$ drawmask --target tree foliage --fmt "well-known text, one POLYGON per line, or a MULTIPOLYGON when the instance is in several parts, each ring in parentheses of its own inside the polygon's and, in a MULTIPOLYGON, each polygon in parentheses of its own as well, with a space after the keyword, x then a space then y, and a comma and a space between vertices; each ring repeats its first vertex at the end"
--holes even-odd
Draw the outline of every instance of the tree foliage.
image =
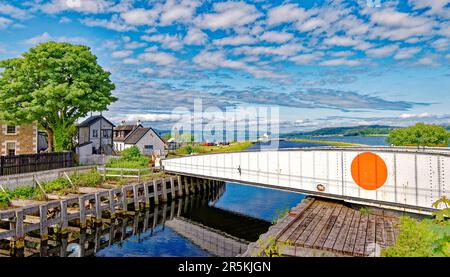
POLYGON ((109 78, 111 74, 104 70, 97 62, 97 57, 91 53, 90 48, 86 46, 74 45, 68 43, 46 42, 32 48, 21 56, 16 58, 0 61, 0 68, 5 69, 0 74, 0 120, 16 125, 37 121, 47 131, 49 143, 49 149, 59 151, 71 148, 70 143, 74 125, 77 119, 86 116, 89 112, 107 110, 108 105, 117 100, 110 92, 116 88, 109 78))
POLYGON ((448 146, 449 142, 449 135, 445 128, 440 126, 434 125, 429 125, 421 123, 417 123, 416 125, 409 127, 392 130, 387 138, 387 142, 393 145, 398 146, 448 146))

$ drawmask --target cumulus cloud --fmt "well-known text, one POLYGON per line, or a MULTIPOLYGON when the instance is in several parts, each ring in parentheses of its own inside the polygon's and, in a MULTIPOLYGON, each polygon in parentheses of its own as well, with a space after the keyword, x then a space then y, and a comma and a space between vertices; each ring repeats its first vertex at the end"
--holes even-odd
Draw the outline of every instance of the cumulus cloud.
POLYGON ((198 28, 194 28, 190 27, 185 37, 184 38, 184 43, 188 44, 189 45, 204 45, 208 40, 208 36, 198 28))
POLYGON ((214 13, 210 13, 204 14, 197 18, 196 23, 198 27, 205 29, 213 29, 211 30, 234 28, 243 26, 254 22, 258 18, 263 15, 252 5, 248 4, 244 2, 236 2, 230 1, 228 2, 222 2, 214 4, 214 13))
POLYGON ((84 38, 80 37, 67 37, 63 36, 59 37, 52 37, 49 33, 45 32, 40 35, 33 37, 30 38, 23 41, 24 44, 33 45, 35 45, 41 43, 50 41, 65 42, 76 44, 86 44, 87 42, 88 41, 84 38))
POLYGON ((260 38, 265 41, 269 42, 278 43, 283 43, 287 42, 293 38, 293 35, 290 33, 285 32, 267 31, 262 34, 260 38))

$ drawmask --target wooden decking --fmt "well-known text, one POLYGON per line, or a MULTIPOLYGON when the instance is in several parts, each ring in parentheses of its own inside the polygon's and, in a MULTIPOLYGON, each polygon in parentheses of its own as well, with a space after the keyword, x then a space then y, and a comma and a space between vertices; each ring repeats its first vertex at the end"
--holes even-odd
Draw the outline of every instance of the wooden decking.
MULTIPOLYGON (((291 210, 291 212, 276 224, 269 229, 269 232, 261 237, 263 241, 271 236, 279 242, 284 243, 288 242, 289 246, 284 246, 280 248, 283 255, 292 256, 378 256, 381 249, 394 245, 398 230, 395 228, 398 217, 391 215, 376 214, 367 212, 362 213, 358 210, 351 208, 340 202, 308 198, 291 210)), ((253 245, 253 252, 255 249, 255 245, 253 245)))

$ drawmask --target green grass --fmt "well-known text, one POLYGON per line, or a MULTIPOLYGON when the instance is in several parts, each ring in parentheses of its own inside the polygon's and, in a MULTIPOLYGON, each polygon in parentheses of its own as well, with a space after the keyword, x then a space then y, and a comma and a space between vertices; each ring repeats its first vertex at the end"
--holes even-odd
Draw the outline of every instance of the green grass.
POLYGON ((289 139, 289 141, 298 142, 310 143, 335 146, 344 147, 351 147, 362 146, 366 146, 368 145, 352 143, 342 142, 331 141, 323 140, 302 139, 298 138, 295 138, 293 139, 289 139))
POLYGON ((445 222, 438 223, 432 219, 424 219, 420 221, 409 217, 404 216, 400 218, 399 227, 400 233, 394 246, 386 248, 382 251, 381 255, 387 257, 450 257, 450 223, 447 219, 445 222))
POLYGON ((95 171, 92 172, 79 174, 73 175, 70 177, 72 181, 75 186, 84 187, 95 187, 101 184, 102 182, 102 177, 99 172, 95 171))
POLYGON ((192 146, 190 145, 179 148, 174 151, 173 151, 169 154, 175 156, 179 156, 188 155, 194 153, 200 154, 207 153, 217 153, 232 152, 236 152, 241 151, 250 147, 253 143, 248 141, 244 141, 242 142, 238 142, 230 143, 229 145, 209 146, 196 145, 192 146))

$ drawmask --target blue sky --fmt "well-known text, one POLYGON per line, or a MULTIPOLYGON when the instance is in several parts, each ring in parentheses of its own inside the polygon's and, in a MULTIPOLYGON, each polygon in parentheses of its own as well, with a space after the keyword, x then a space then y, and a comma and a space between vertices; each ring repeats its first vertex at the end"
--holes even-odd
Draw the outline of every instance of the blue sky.
POLYGON ((112 78, 117 87, 114 93, 119 99, 106 114, 116 122, 141 120, 159 129, 167 129, 180 118, 171 112, 178 107, 192 108, 192 99, 201 98, 205 107, 273 106, 280 107, 280 122, 282 131, 307 130, 323 127, 368 124, 408 125, 418 121, 450 125, 450 0, 420 0, 386 1, 366 0, 352 1, 335 0, 271 1, 164 1, 66 0, 0 1, 0 59, 16 57, 37 43, 52 40, 88 45, 99 58, 99 63, 112 73, 112 78))

